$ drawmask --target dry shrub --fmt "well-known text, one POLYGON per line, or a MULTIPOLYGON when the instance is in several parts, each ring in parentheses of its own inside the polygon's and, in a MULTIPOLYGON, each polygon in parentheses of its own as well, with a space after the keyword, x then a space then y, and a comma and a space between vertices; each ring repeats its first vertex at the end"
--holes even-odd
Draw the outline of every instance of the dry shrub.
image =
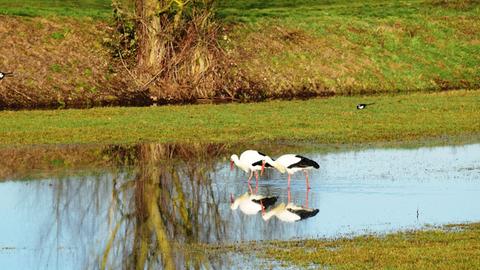
POLYGON ((135 39, 137 43, 136 60, 137 64, 133 69, 133 73, 136 78, 138 89, 148 92, 150 98, 153 103, 192 102, 198 99, 224 98, 233 96, 226 85, 227 79, 225 54, 218 44, 219 27, 212 18, 212 10, 208 6, 189 3, 189 8, 182 13, 181 21, 177 19, 178 10, 172 9, 160 14, 154 18, 155 22, 148 21, 149 16, 138 11, 136 35, 135 39))
MULTIPOLYGON (((221 101, 228 100, 264 100, 267 96, 265 84, 261 81, 250 79, 243 70, 234 68, 237 66, 236 61, 227 54, 224 47, 220 44, 224 39, 221 28, 213 18, 213 12, 210 5, 213 1, 191 1, 188 8, 183 13, 182 19, 177 22, 178 10, 172 9, 158 15, 156 25, 142 16, 142 11, 137 10, 136 14, 141 14, 135 18, 137 25, 135 40, 138 42, 136 50, 136 66, 133 70, 139 87, 148 93, 152 103, 162 104, 173 103, 197 102, 204 99, 221 101), (152 58, 156 58, 156 62, 144 64, 152 58), (157 28, 159 32, 153 32, 151 28, 157 28), (155 48, 149 43, 156 43, 155 48), (152 41, 151 36, 155 36, 152 41)), ((295 33, 287 33, 286 38, 296 38, 295 33)))
MULTIPOLYGON (((161 100, 169 101, 178 99, 183 100, 194 100, 198 98, 211 98, 215 96, 222 85, 222 71, 221 67, 223 54, 217 43, 218 27, 209 18, 210 14, 206 12, 195 12, 194 10, 190 20, 186 21, 179 34, 175 34, 171 43, 166 45, 166 51, 161 64, 163 71, 155 83, 155 87, 150 87, 151 95, 161 100)), ((168 24, 167 21, 161 24, 168 24)), ((163 20, 167 20, 164 16, 163 20)))

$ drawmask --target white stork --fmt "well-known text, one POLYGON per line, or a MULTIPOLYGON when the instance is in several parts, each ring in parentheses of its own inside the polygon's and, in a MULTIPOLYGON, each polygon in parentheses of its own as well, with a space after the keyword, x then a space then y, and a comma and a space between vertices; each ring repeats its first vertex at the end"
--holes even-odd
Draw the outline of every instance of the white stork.
POLYGON ((308 170, 315 168, 315 169, 319 169, 319 164, 311 159, 304 157, 300 155, 291 154, 287 154, 281 156, 274 161, 280 164, 285 167, 288 174, 288 189, 290 189, 290 185, 291 175, 299 171, 303 171, 305 175, 306 179, 307 189, 310 189, 308 174, 308 170))
POLYGON ((254 150, 246 150, 240 155, 240 159, 236 154, 231 155, 230 163, 231 167, 231 170, 233 170, 233 166, 234 164, 241 169, 247 173, 250 173, 248 180, 249 185, 250 181, 254 173, 255 173, 257 185, 258 185, 258 171, 261 171, 262 174, 266 163, 274 167, 282 173, 286 171, 285 167, 271 159, 270 157, 258 151, 254 150))

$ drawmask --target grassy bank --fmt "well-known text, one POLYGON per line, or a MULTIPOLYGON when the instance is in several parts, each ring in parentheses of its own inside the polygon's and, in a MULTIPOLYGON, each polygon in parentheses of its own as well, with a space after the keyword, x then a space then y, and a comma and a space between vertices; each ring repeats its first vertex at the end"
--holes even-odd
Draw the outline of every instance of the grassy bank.
POLYGON ((480 223, 465 225, 447 226, 443 229, 395 233, 384 236, 362 236, 351 239, 341 238, 337 240, 316 240, 276 242, 267 243, 260 247, 257 246, 259 256, 282 261, 287 264, 297 267, 304 267, 314 265, 321 267, 339 269, 476 269, 480 267, 480 223))
MULTIPOLYGON (((303 97, 321 95, 344 95, 369 93, 456 89, 478 89, 480 85, 480 26, 478 18, 480 2, 467 0, 357 1, 334 0, 330 1, 279 1, 223 0, 217 2, 216 14, 222 34, 218 44, 225 50, 227 60, 223 85, 224 89, 215 90, 212 97, 232 97, 243 100, 259 100, 282 97, 303 97)), ((126 68, 133 59, 126 59, 125 65, 117 58, 113 58, 109 46, 116 43, 110 39, 113 32, 112 14, 109 0, 56 1, 52 0, 22 0, 16 1, 0 0, 0 36, 5 43, 0 49, 0 70, 15 72, 15 77, 2 80, 0 84, 0 108, 81 107, 136 104, 143 105, 152 103, 151 93, 136 93, 137 85, 126 68)), ((176 102, 175 97, 182 96, 171 93, 171 102, 176 102)))
POLYGON ((27 18, 0 15, 0 39, 3 43, 0 47, 0 71, 14 71, 14 76, 0 80, 0 109, 9 108, 33 108, 48 107, 61 108, 67 106, 98 106, 104 104, 126 104, 130 101, 135 100, 128 88, 130 78, 124 74, 125 70, 119 61, 112 59, 109 50, 105 46, 103 39, 108 36, 109 24, 103 21, 86 18, 81 20, 73 18, 43 18, 39 17, 27 18))
POLYGON ((201 105, 130 108, 97 108, 85 110, 9 111, 0 112, 0 129, 1 145, 90 143, 128 143, 149 141, 154 142, 212 142, 245 143, 285 140, 332 144, 342 144, 417 140, 425 138, 465 136, 478 136, 480 131, 480 111, 477 106, 480 102, 480 91, 449 91, 438 93, 420 93, 394 96, 386 95, 363 97, 335 97, 327 99, 315 99, 304 101, 275 101, 252 104, 201 105), (355 105, 360 102, 374 102, 377 103, 361 111, 356 110, 355 105))
POLYGON ((477 88, 480 84, 480 23, 478 19, 480 12, 480 2, 464 0, 443 1, 437 0, 415 1, 305 1, 274 0, 270 1, 220 1, 218 13, 222 20, 232 22, 225 45, 241 71, 251 80, 262 85, 266 96, 312 95, 322 93, 348 94, 448 89, 459 88, 477 88))
POLYGON ((26 16, 30 17, 39 16, 45 17, 52 16, 84 17, 89 17, 99 19, 106 19, 110 17, 112 13, 111 8, 111 0, 64 0, 60 1, 54 0, 18 0, 14 1, 10 0, 0 0, 0 14, 7 15, 22 16, 26 16))

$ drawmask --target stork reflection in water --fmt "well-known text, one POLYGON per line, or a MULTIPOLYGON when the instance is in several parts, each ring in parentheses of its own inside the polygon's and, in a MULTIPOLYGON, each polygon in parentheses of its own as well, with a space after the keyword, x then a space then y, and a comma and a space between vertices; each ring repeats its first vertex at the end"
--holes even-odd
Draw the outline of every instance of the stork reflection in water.
POLYGON ((251 194, 247 192, 242 195, 235 199, 234 200, 233 194, 230 194, 231 205, 230 208, 235 211, 238 207, 245 215, 255 215, 264 208, 267 208, 275 204, 279 196, 267 196, 255 194, 251 194))
POLYGON ((307 188, 306 199, 306 206, 297 205, 291 202, 291 198, 290 189, 288 189, 288 200, 287 204, 283 203, 283 202, 269 211, 267 212, 263 206, 262 209, 262 218, 266 221, 275 216, 280 220, 286 222, 294 222, 304 220, 313 217, 319 213, 319 209, 309 208, 308 205, 308 195, 309 191, 307 188))

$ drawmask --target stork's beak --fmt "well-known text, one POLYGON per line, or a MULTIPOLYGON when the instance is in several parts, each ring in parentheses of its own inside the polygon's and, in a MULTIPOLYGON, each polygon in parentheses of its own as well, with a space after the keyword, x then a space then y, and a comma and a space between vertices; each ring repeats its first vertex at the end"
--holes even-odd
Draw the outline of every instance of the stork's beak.
POLYGON ((266 161, 265 160, 263 161, 262 162, 261 172, 260 175, 264 175, 263 174, 265 167, 265 165, 266 161))
POLYGON ((230 162, 230 170, 233 171, 234 169, 234 162, 232 159, 230 162))
POLYGON ((230 193, 230 199, 232 205, 234 202, 234 198, 232 193, 230 193))

